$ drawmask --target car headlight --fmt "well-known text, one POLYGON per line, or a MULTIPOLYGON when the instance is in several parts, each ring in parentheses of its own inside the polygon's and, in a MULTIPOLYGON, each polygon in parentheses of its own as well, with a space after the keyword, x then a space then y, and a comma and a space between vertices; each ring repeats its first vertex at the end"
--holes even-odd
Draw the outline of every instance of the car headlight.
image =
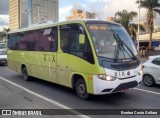
POLYGON ((105 75, 98 75, 98 78, 102 80, 111 81, 117 80, 116 79, 116 77, 105 75))

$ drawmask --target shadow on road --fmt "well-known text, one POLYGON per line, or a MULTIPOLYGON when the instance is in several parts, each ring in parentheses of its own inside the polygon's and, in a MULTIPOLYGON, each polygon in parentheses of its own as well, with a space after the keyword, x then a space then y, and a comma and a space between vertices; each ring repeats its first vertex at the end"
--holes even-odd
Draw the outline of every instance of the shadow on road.
MULTIPOLYGON (((33 84, 35 83, 39 85, 39 86, 43 86, 48 88, 55 91, 55 90, 62 93, 66 93, 75 96, 73 97, 77 96, 75 91, 70 88, 62 86, 62 85, 57 84, 53 83, 43 80, 37 78, 31 77, 31 79, 32 80, 28 81, 23 80, 22 76, 19 74, 15 74, 17 75, 13 75, 13 78, 16 78, 20 80, 18 81, 23 81, 29 83, 33 83, 33 84)), ((89 101, 96 102, 102 102, 102 103, 106 102, 110 104, 115 104, 117 100, 124 99, 128 99, 126 98, 130 96, 126 95, 128 94, 128 92, 126 93, 118 93, 103 95, 91 95, 91 99, 90 97, 89 101)))

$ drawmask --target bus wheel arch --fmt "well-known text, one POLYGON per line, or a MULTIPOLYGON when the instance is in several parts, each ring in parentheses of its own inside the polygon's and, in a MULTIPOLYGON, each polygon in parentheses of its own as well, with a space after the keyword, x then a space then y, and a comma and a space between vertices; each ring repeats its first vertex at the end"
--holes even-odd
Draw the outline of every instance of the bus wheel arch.
POLYGON ((81 75, 76 74, 72 76, 72 87, 76 92, 79 97, 80 98, 86 100, 89 98, 89 93, 88 95, 87 89, 86 82, 83 76, 81 75))
POLYGON ((27 68, 25 64, 22 64, 21 66, 21 70, 22 76, 25 81, 29 81, 30 79, 29 75, 28 74, 27 68))

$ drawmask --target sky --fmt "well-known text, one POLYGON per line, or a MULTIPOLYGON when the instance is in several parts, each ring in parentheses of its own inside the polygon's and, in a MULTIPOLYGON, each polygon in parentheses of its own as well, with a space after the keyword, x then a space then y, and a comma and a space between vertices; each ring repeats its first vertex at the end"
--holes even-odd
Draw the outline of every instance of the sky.
POLYGON ((9 25, 9 15, 8 17, 9 11, 9 0, 0 0, 0 31, 2 31, 3 27, 5 27, 9 25))
POLYGON ((137 5, 133 1, 135 0, 83 0, 83 3, 82 0, 60 0, 60 20, 65 20, 66 14, 69 15, 71 15, 72 10, 77 9, 77 8, 83 10, 91 12, 96 12, 96 16, 97 18, 106 19, 106 17, 110 16, 114 16, 114 15, 116 11, 120 11, 124 9, 125 7, 125 9, 130 11, 130 8, 128 7, 130 4, 134 3, 134 9, 137 9, 137 5), (123 7, 122 5, 123 2, 123 7))
MULTIPOLYGON (((104 19, 105 21, 106 17, 110 17, 110 16, 114 17, 114 15, 117 11, 121 11, 125 9, 128 11, 134 11, 138 12, 138 4, 134 3, 137 1, 135 0, 59 0, 59 20, 62 21, 63 21, 67 18, 65 17, 71 15, 72 11, 75 9, 80 9, 85 11, 94 12, 96 13, 96 17, 99 18, 104 19)), ((10 0, 0 0, 0 26, 4 25, 8 25, 9 23, 9 15, 8 17, 9 9, 8 11, 9 7, 8 2, 10 0)), ((141 20, 145 20, 146 18, 146 10, 141 8, 141 20)), ((160 25, 160 23, 159 21, 155 21, 157 22, 155 23, 160 25)), ((138 18, 133 19, 136 21, 138 18)))
MULTIPOLYGON (((66 15, 70 15, 72 10, 77 8, 80 9, 91 12, 96 12, 96 14, 97 18, 106 19, 106 17, 110 17, 110 16, 114 17, 116 12, 119 11, 121 11, 125 9, 130 12, 130 11, 134 11, 138 12, 138 4, 134 3, 137 1, 135 0, 83 0, 83 3, 82 0, 60 0, 60 20, 65 20, 66 15)), ((146 11, 145 9, 141 9, 141 20, 145 20, 146 18, 146 14, 145 16, 146 11)), ((136 21, 136 18, 135 19, 136 21)))

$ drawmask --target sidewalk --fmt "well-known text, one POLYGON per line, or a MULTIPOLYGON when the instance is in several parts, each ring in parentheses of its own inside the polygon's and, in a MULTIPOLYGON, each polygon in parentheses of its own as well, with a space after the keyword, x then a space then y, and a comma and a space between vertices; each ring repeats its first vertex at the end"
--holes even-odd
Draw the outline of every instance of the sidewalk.
MULTIPOLYGON (((0 111, 2 115, 2 110, 18 109, 33 109, 31 110, 38 109, 62 109, 60 112, 60 113, 64 113, 63 112, 63 108, 55 105, 50 102, 47 101, 41 98, 31 94, 22 89, 11 84, 1 79, 0 80, 0 111)), ((65 118, 76 118, 79 116, 73 115, 60 115, 62 114, 56 116, 56 117, 65 118)), ((45 118, 43 117, 47 118, 54 117, 49 115, 41 116, 39 115, 40 113, 37 115, 39 116, 34 116, 30 115, 30 117, 45 118)), ((0 115, 0 118, 3 117, 8 117, 10 118, 12 116, 2 116, 0 115)), ((18 117, 17 115, 13 117, 18 117)), ((21 116, 19 117, 23 117, 25 116, 21 116)), ((55 117, 55 115, 53 116, 55 117)))

